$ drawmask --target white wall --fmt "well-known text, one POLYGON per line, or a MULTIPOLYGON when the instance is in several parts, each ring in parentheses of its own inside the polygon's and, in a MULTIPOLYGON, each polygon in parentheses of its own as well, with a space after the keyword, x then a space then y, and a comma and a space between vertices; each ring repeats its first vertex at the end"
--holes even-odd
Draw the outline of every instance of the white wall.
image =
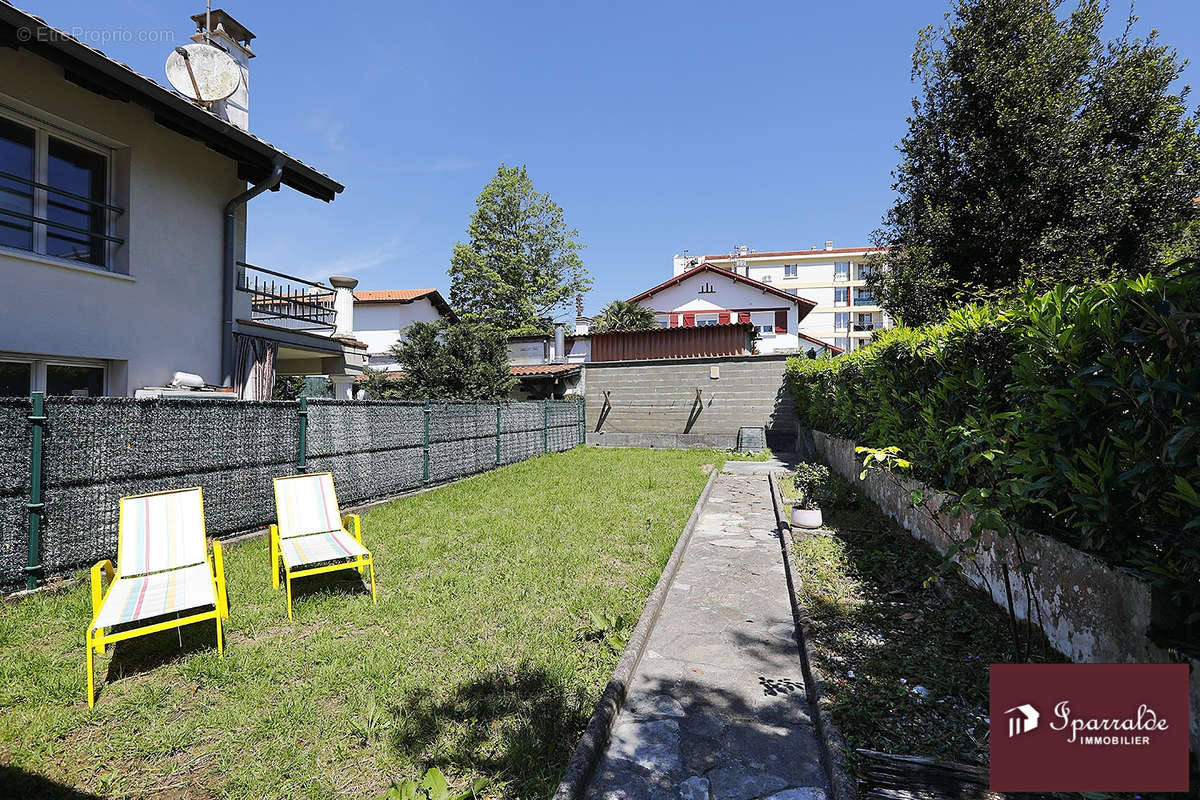
MULTIPOLYGON (((208 383, 220 382, 222 303, 222 208, 245 184, 237 179, 235 163, 198 143, 155 124, 151 113, 133 104, 105 99, 63 80, 61 69, 23 50, 0 49, 0 105, 22 101, 124 146, 115 161, 128 163, 127 186, 118 188, 118 204, 127 209, 119 235, 127 239, 120 257, 128 276, 11 250, 0 251, 0 351, 121 361, 109 370, 109 394, 125 395, 142 386, 166 384, 177 369, 200 374, 208 383)), ((244 229, 239 225, 238 258, 244 258, 244 229)), ((272 203, 269 193, 253 202, 263 205, 272 203)))
MULTIPOLYGON (((383 356, 402 337, 402 331, 415 322, 429 322, 438 320, 441 315, 427 297, 408 303, 397 303, 357 302, 354 308, 355 337, 367 345, 367 351, 370 356, 383 356)), ((394 364, 389 358, 372 358, 372 366, 376 368, 394 364)))
POLYGON ((788 311, 787 333, 762 333, 758 346, 760 352, 767 353, 806 348, 796 334, 798 327, 798 309, 796 304, 779 296, 707 271, 698 272, 681 283, 664 289, 639 304, 661 313, 704 311, 711 309, 738 311, 750 310, 753 322, 759 325, 759 315, 770 313, 773 327, 773 313, 776 309, 788 311), (710 283, 715 291, 702 293, 698 290, 710 283))

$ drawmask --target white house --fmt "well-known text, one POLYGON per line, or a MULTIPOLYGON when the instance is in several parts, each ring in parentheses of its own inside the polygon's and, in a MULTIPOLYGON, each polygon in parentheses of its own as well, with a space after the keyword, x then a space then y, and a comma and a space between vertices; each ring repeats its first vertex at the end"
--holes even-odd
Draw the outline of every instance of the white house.
MULTIPOLYGON (((241 83, 232 100, 207 109, 5 2, 0 4, 0 278, 0 395, 23 395, 40 390, 55 394, 130 395, 140 388, 166 386, 177 371, 197 374, 207 384, 237 389, 242 397, 263 397, 275 374, 330 374, 344 397, 366 359, 366 348, 352 339, 352 279, 336 279, 326 286, 246 264, 247 204, 270 206, 269 190, 283 187, 328 202, 344 189, 337 181, 250 133, 248 83, 252 33, 224 12, 212 12, 211 44, 229 53, 241 68, 241 83)), ((195 42, 205 42, 205 14, 199 14, 195 42)))
POLYGON ((842 352, 839 348, 803 333, 800 325, 816 306, 815 302, 799 295, 709 263, 702 263, 678 273, 670 279, 629 299, 655 311, 660 324, 665 327, 714 325, 736 323, 751 323, 759 333, 758 351, 762 353, 821 351, 842 352))
POLYGON ((370 368, 386 371, 397 371, 400 367, 388 353, 389 349, 398 342, 406 328, 416 322, 432 322, 443 318, 457 320, 455 313, 436 288, 401 290, 362 290, 354 292, 355 318, 355 338, 366 345, 370 368))
POLYGON ((800 322, 799 332, 831 344, 846 352, 869 343, 873 331, 891 326, 892 322, 877 303, 866 285, 870 256, 882 249, 870 247, 834 248, 832 241, 826 241, 823 247, 814 247, 807 250, 756 252, 745 247, 738 247, 731 253, 690 257, 677 254, 673 260, 673 274, 677 276, 707 263, 814 301, 815 307, 800 322))

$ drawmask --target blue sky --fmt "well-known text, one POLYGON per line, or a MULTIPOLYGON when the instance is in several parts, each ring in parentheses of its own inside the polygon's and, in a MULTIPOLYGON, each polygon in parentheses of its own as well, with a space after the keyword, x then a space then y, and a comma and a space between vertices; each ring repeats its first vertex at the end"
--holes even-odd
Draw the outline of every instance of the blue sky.
MULTIPOLYGON (((737 243, 761 250, 802 248, 831 239, 839 246, 865 244, 891 200, 890 177, 911 100, 910 59, 918 28, 941 20, 950 0, 870 0, 713 3, 642 0, 638 2, 450 2, 219 0, 222 6, 257 35, 251 74, 251 130, 346 184, 347 190, 329 206, 289 190, 260 197, 252 203, 249 260, 272 269, 314 277, 351 273, 367 288, 449 287, 445 272, 452 247, 464 234, 477 194, 501 162, 526 164, 538 190, 551 193, 588 248, 582 254, 596 286, 584 302, 589 313, 667 278, 673 252, 724 252, 737 243)), ((97 46, 160 82, 171 43, 137 41, 136 31, 170 31, 183 44, 203 0, 17 0, 17 4, 64 28, 133 30, 135 39, 97 46)), ((1139 0, 1140 32, 1153 27, 1185 57, 1200 61, 1200 4, 1190 0, 1139 0)))

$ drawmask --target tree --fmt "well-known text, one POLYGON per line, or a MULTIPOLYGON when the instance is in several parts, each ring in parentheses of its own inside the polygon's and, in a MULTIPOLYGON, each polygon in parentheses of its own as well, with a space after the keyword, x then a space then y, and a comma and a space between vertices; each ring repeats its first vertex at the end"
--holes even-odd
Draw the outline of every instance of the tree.
POLYGON ((537 194, 524 166, 510 167, 501 164, 492 180, 481 190, 468 229, 469 242, 455 244, 449 273, 451 280, 451 303, 465 321, 490 323, 508 334, 546 333, 550 328, 550 320, 577 295, 586 291, 593 285, 578 253, 584 247, 577 240, 578 230, 566 228, 562 209, 546 194, 537 194))
POLYGON ((593 332, 599 333, 653 329, 659 327, 654 310, 629 301, 615 300, 606 305, 595 319, 591 328, 593 332))
POLYGON ((1029 278, 1038 284, 1099 282, 1120 275, 1162 270, 1186 228, 1200 184, 1200 146, 1196 115, 1188 116, 1188 87, 1174 94, 1170 88, 1185 66, 1174 50, 1158 43, 1155 33, 1143 40, 1125 35, 1107 44, 1099 37, 1105 9, 1098 0, 1081 0, 1068 16, 1057 15, 1064 0, 954 0, 947 28, 922 30, 913 57, 913 78, 922 87, 899 148, 903 157, 893 176, 898 197, 875 236, 876 244, 887 246, 870 281, 885 308, 911 325, 939 320, 949 306, 967 297, 998 297, 1029 278))
POLYGON ((497 329, 477 323, 443 321, 417 322, 407 328, 402 339, 389 350, 389 355, 402 366, 403 373, 392 382, 393 389, 384 393, 398 399, 471 400, 495 400, 507 398, 516 380, 510 374, 506 337, 497 329))

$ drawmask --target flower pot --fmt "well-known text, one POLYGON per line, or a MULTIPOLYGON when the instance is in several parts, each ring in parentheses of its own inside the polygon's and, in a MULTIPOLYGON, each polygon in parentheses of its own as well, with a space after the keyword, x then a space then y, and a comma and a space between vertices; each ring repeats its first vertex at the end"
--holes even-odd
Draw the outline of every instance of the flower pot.
POLYGON ((822 513, 820 509, 804 509, 797 507, 793 507, 791 513, 791 525, 806 528, 819 528, 822 524, 822 513))

